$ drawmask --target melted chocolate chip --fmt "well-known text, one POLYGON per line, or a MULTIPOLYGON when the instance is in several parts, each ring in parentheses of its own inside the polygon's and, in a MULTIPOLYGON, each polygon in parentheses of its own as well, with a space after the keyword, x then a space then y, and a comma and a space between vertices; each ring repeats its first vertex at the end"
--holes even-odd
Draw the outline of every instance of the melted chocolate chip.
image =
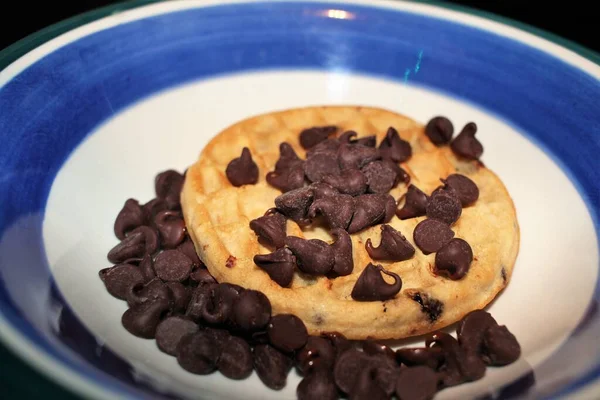
POLYGON ((177 356, 177 348, 182 338, 187 335, 195 333, 199 331, 198 325, 194 322, 184 317, 178 316, 172 316, 167 318, 158 324, 155 335, 158 348, 162 351, 170 355, 177 356))
POLYGON ((368 191, 372 193, 387 193, 392 189, 397 182, 397 171, 390 162, 382 160, 371 162, 365 166, 361 170, 367 179, 368 191))
POLYGON ((321 142, 325 141, 330 135, 334 134, 337 130, 337 126, 321 126, 319 127, 313 127, 303 130, 300 134, 299 139, 300 143, 304 149, 309 149, 314 146, 321 142))
POLYGON ((196 287, 192 293, 190 301, 186 310, 185 315, 189 317, 195 321, 200 321, 202 317, 203 311, 207 306, 207 303, 211 301, 211 298, 213 290, 218 284, 207 284, 196 287))
POLYGON ((138 201, 134 199, 128 199, 117 216, 114 225, 114 232, 119 240, 123 240, 128 232, 144 224, 146 220, 146 216, 138 201))
POLYGON ((366 194, 355 197, 355 210, 351 221, 347 229, 348 233, 352 234, 379 223, 386 217, 386 207, 388 203, 388 195, 370 194, 366 194))
POLYGON ((163 317, 169 312, 170 308, 169 301, 161 298, 157 298, 134 306, 128 309, 123 315, 121 320, 124 327, 132 334, 138 337, 150 339, 154 338, 157 326, 163 317))
POLYGON ((311 336, 308 337, 306 345, 298 352, 296 357, 298 369, 304 374, 308 374, 317 370, 320 371, 331 369, 334 363, 336 354, 334 347, 329 340, 321 337, 311 336))
POLYGON ((410 367, 415 366, 425 366, 435 370, 440 366, 444 358, 441 348, 437 347, 426 347, 422 348, 405 348, 396 350, 396 360, 410 367))
POLYGON ((452 192, 444 191, 433 193, 427 205, 426 213, 429 218, 438 220, 450 225, 454 224, 459 218, 462 213, 462 208, 460 200, 452 192))
POLYGON ((444 304, 438 300, 433 298, 428 295, 424 293, 417 293, 412 296, 413 300, 420 304, 422 312, 426 314, 430 322, 435 322, 439 317, 442 313, 444 309, 444 304))
POLYGON ((350 296, 355 300, 360 301, 383 301, 393 298, 400 290, 402 286, 402 282, 400 278, 397 274, 386 270, 380 265, 376 265, 369 263, 365 268, 357 280, 350 296), (387 275, 395 281, 391 284, 387 283, 382 277, 382 273, 387 275))
POLYGON ((402 208, 396 211, 396 215, 403 220, 417 217, 421 216, 426 215, 426 209, 429 199, 427 195, 415 186, 411 184, 408 188, 406 195, 404 197, 405 202, 402 208))
POLYGON ((286 384, 287 376, 292 365, 292 361, 290 357, 284 354, 272 346, 265 344, 259 344, 255 346, 254 353, 254 367, 260 380, 268 387, 275 390, 281 390, 286 384))
POLYGON ((476 184, 472 180, 465 176, 460 174, 451 174, 442 182, 446 183, 444 184, 454 190, 464 208, 476 202, 479 196, 479 190, 476 184))
POLYGON ((188 257, 192 262, 195 267, 200 267, 204 266, 197 253, 194 244, 192 240, 188 236, 184 242, 179 245, 177 249, 188 257))
POLYGON ((413 238, 415 243, 425 255, 436 252, 449 242, 454 237, 454 233, 446 223, 433 219, 425 219, 416 226, 414 231, 413 238))
POLYGON ((272 317, 267 327, 267 333, 270 343, 281 351, 288 352, 292 352, 301 348, 307 343, 308 335, 305 325, 299 318, 291 314, 280 314, 272 317))
POLYGON ((500 366, 512 363, 520 357, 521 351, 520 345, 513 334, 505 326, 491 325, 486 331, 484 335, 485 358, 484 359, 488 365, 500 366))
POLYGON ((180 366, 187 371, 194 374, 206 375, 216 371, 219 354, 218 349, 213 338, 205 331, 199 331, 199 332, 185 336, 181 340, 177 348, 177 360, 180 366))
POLYGON ((454 128, 452 123, 448 118, 441 116, 436 116, 430 120, 427 124, 425 128, 425 133, 428 138, 437 146, 448 144, 451 140, 454 132, 454 128))
POLYGON ((148 254, 146 254, 142 260, 139 265, 139 269, 143 276, 145 282, 149 282, 150 281, 156 277, 155 271, 154 270, 152 257, 148 254))
POLYGON ((380 142, 379 150, 383 158, 391 160, 394 162, 399 163, 404 162, 410 158, 412 154, 412 150, 410 145, 406 140, 401 139, 396 129, 392 127, 389 127, 385 137, 381 143, 380 142))
POLYGON ((130 264, 120 264, 112 267, 104 269, 99 272, 99 276, 104 283, 108 292, 116 298, 124 300, 132 289, 134 287, 143 283, 145 279, 139 268, 130 264))
POLYGON ((331 231, 331 235, 335 238, 335 242, 330 247, 332 248, 334 255, 334 260, 333 272, 339 276, 349 275, 353 270, 353 262, 352 241, 350 236, 344 229, 335 229, 331 231))
POLYGON ((329 229, 346 229, 354 213, 354 198, 349 195, 340 194, 332 196, 316 199, 310 206, 308 214, 308 218, 313 219, 318 215, 322 215, 325 222, 329 229))
POLYGON ((398 231, 389 225, 385 224, 381 226, 381 238, 379 247, 373 247, 370 237, 366 242, 365 247, 370 257, 375 260, 402 261, 410 259, 414 255, 415 250, 411 243, 398 231))
POLYGON ((182 253, 176 250, 165 250, 156 257, 154 267, 157 275, 164 281, 178 281, 180 282, 186 280, 189 276, 192 266, 192 261, 182 253))
POLYGON ((347 144, 342 144, 338 150, 338 161, 339 165, 342 170, 349 169, 359 169, 371 162, 381 159, 381 155, 378 150, 374 148, 356 144, 349 145, 347 144))
POLYGON ((361 370, 369 363, 369 356, 366 354, 356 349, 349 349, 338 356, 335 363, 334 370, 334 377, 336 385, 345 393, 350 394, 361 370))
POLYGON ((333 268, 335 261, 334 253, 330 246, 324 241, 317 239, 306 240, 295 236, 288 236, 286 239, 286 244, 294 254, 296 256, 298 268, 302 271, 308 274, 319 275, 323 275, 328 273, 333 268))
POLYGON ((459 156, 468 159, 479 159, 483 153, 483 146, 477 139, 475 135, 477 131, 477 125, 473 121, 464 126, 462 130, 456 138, 452 142, 450 146, 454 153, 459 156))
POLYGON ((221 283, 213 287, 211 290, 209 299, 204 304, 202 311, 202 319, 210 324, 222 324, 228 321, 232 313, 234 303, 238 300, 240 291, 233 285, 225 283, 221 283))
POLYGON ((253 367, 253 358, 250 346, 247 342, 241 338, 234 336, 229 336, 223 347, 222 351, 218 360, 217 365, 218 370, 225 376, 231 379, 239 380, 247 378, 252 373, 253 367))
POLYGON ((377 375, 377 370, 371 366, 361 369, 350 393, 349 400, 387 400, 390 398, 380 386, 376 379, 377 375))
POLYGON ((296 392, 298 400, 336 400, 339 398, 337 389, 335 385, 333 376, 330 371, 320 370, 320 371, 308 374, 298 385, 296 392))
POLYGON ((454 238, 438 251, 435 258, 435 264, 434 273, 453 280, 458 280, 464 277, 468 272, 473 259, 473 254, 470 245, 462 239, 454 238))
POLYGON ((250 222, 250 227, 256 234, 261 242, 269 246, 280 248, 285 245, 286 229, 286 221, 285 217, 274 209, 272 209, 267 211, 264 216, 255 219, 250 222))
POLYGON ((232 314, 232 318, 236 325, 244 331, 247 332, 251 332, 259 330, 265 327, 268 323, 271 316, 271 304, 267 297, 262 293, 254 290, 245 290, 240 294, 238 299, 234 304, 232 314))
POLYGON ((186 236, 186 228, 184 220, 178 212, 165 210, 158 213, 154 219, 154 223, 160 233, 161 241, 162 246, 166 249, 173 249, 183 242, 186 236))
POLYGON ((323 181, 338 190, 340 193, 355 196, 365 193, 367 186, 367 178, 359 169, 347 169, 342 171, 339 175, 326 175, 323 177, 323 181))
POLYGON ((274 282, 283 287, 287 287, 291 284, 293 277, 297 261, 290 249, 286 248, 280 248, 273 253, 264 255, 254 255, 254 263, 265 271, 274 282))
POLYGON ((335 157, 328 153, 317 153, 308 157, 304 165, 305 176, 312 182, 321 182, 326 175, 340 175, 340 169, 335 157))
POLYGON ((401 372, 396 382, 396 394, 399 400, 432 400, 437 390, 438 379, 436 373, 433 369, 423 366, 417 366, 416 367, 404 368, 401 372))
POLYGON ((284 193, 304 187, 305 179, 304 165, 302 162, 301 164, 291 167, 280 172, 274 172, 272 171, 267 173, 266 178, 267 182, 284 193))
POLYGON ((155 176, 155 192, 158 199, 170 200, 166 203, 179 203, 179 199, 185 177, 175 170, 167 170, 155 176))
POLYGON ((126 299, 129 306, 132 307, 136 305, 155 300, 160 298, 164 300, 171 301, 171 293, 169 289, 159 278, 156 278, 143 285, 139 285, 132 287, 128 294, 126 299))
POLYGON ((307 219, 308 210, 313 200, 313 190, 307 186, 303 188, 297 189, 282 194, 275 198, 275 204, 279 212, 285 216, 300 224, 306 224, 309 222, 307 219))
POLYGON ((238 187, 258 182, 259 172, 257 164, 253 160, 250 150, 245 146, 242 151, 241 156, 230 161, 226 168, 226 176, 232 185, 238 187))

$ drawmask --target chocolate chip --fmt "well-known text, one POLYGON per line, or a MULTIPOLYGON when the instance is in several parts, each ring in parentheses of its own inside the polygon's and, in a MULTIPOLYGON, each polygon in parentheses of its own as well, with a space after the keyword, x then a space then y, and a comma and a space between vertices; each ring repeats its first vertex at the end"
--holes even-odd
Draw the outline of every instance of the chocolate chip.
POLYGON ((113 263, 118 264, 123 262, 131 258, 141 258, 146 253, 145 236, 143 232, 139 231, 135 233, 131 233, 123 240, 109 251, 107 258, 113 263))
POLYGON ((254 184, 258 181, 259 173, 258 166, 253 160, 250 150, 245 146, 242 151, 241 156, 230 161, 226 168, 226 175, 231 184, 236 187, 250 184, 254 184))
POLYGON ((366 242, 365 247, 370 257, 375 260, 402 261, 410 259, 414 255, 415 250, 411 243, 407 241, 405 237, 398 231, 389 225, 385 224, 381 226, 381 238, 379 247, 373 247, 370 237, 366 242))
POLYGON ((427 124, 425 128, 425 133, 428 138, 437 146, 445 145, 451 141, 454 131, 453 125, 449 119, 445 117, 441 116, 436 116, 430 120, 427 124))
POLYGON ((386 216, 386 210, 388 202, 388 195, 370 194, 366 194, 355 197, 355 210, 351 221, 347 229, 348 233, 352 234, 377 224, 383 220, 386 216))
POLYGON ((324 332, 321 336, 325 338, 333 345, 336 355, 336 359, 341 354, 347 350, 349 350, 353 346, 351 342, 342 334, 338 332, 324 332))
POLYGON ((166 285, 169 289, 171 293, 171 297, 173 304, 173 310, 177 312, 184 312, 187 308, 191 298, 191 288, 186 286, 179 282, 167 282, 166 285))
POLYGON ((367 179, 368 191, 372 193, 387 193, 394 187, 397 177, 397 173, 390 163, 386 161, 380 160, 371 162, 365 166, 361 170, 367 179))
POLYGON ((335 363, 334 370, 334 376, 335 382, 339 389, 345 393, 350 394, 361 370, 369 363, 369 356, 364 353, 359 351, 356 349, 349 349, 338 356, 335 363))
POLYGON ((292 361, 289 356, 284 354, 275 348, 267 344, 260 344, 255 346, 254 353, 254 367, 260 380, 268 387, 275 390, 281 390, 286 384, 287 376, 292 365, 292 361))
POLYGON ((127 233, 139 226, 143 225, 146 220, 146 216, 138 201, 134 199, 128 199, 121 210, 118 214, 114 224, 114 232, 119 240, 123 240, 126 236, 127 233))
POLYGON ((326 175, 340 175, 340 169, 335 157, 327 153, 317 153, 308 157, 304 165, 305 176, 312 182, 321 182, 326 175))
POLYGON ((300 134, 299 139, 300 143, 304 149, 308 149, 327 139, 331 135, 337 131, 337 127, 329 125, 330 126, 325 126, 313 127, 303 130, 300 134))
POLYGON ((337 195, 323 198, 315 199, 309 208, 308 218, 313 219, 318 215, 322 215, 326 225, 331 229, 346 229, 354 213, 354 199, 351 195, 339 194, 337 195))
POLYGON ((139 269, 143 276, 145 282, 148 282, 155 278, 156 276, 153 266, 153 262, 152 257, 148 254, 146 254, 139 264, 139 269))
POLYGON ((380 343, 371 339, 366 339, 362 344, 364 352, 369 355, 378 356, 382 355, 391 359, 391 360, 395 360, 396 356, 394 351, 388 346, 382 343, 380 343))
POLYGON ((173 316, 167 318, 158 324, 155 335, 158 348, 162 351, 170 355, 177 356, 177 347, 181 340, 184 336, 198 332, 199 328, 197 324, 190 320, 180 316, 173 316))
POLYGON ((354 384, 349 396, 349 400, 388 400, 389 396, 385 392, 380 386, 376 380, 377 374, 377 370, 371 366, 361 369, 354 384))
POLYGON ((311 148, 306 152, 307 158, 309 158, 319 153, 325 154, 335 158, 335 157, 340 146, 340 142, 335 138, 331 138, 323 141, 319 143, 311 148))
POLYGON ((438 251, 435 258, 435 264, 434 273, 441 276, 454 280, 458 280, 464 277, 468 272, 473 259, 473 254, 470 245, 462 239, 454 238, 438 251))
POLYGON ((321 370, 320 371, 311 373, 304 377, 300 383, 298 384, 296 392, 298 400, 335 400, 339 398, 338 392, 334 382, 333 374, 329 371, 321 370))
POLYGON ((305 375, 318 370, 320 371, 332 369, 336 357, 335 350, 330 341, 324 338, 316 336, 309 336, 306 345, 298 352, 296 357, 298 369, 305 375))
POLYGON ((322 182, 314 183, 309 186, 309 188, 313 194, 313 201, 316 200, 337 196, 339 192, 329 184, 322 182))
POLYGON ((431 297, 425 293, 417 293, 412 296, 413 300, 419 303, 421 307, 421 311, 426 314, 430 322, 435 322, 443 312, 444 308, 444 304, 438 300, 431 297))
POLYGON ((305 273, 315 275, 323 275, 328 273, 333 267, 335 262, 335 258, 333 250, 327 243, 319 239, 312 239, 308 240, 293 236, 286 237, 286 244, 296 257, 298 268, 305 273))
POLYGON ((394 171, 396 175, 393 186, 395 187, 398 183, 403 182, 407 184, 409 183, 411 178, 410 177, 407 172, 403 169, 397 164, 389 160, 384 160, 390 168, 394 171))
POLYGON ((396 215, 403 220, 416 217, 422 216, 426 214, 426 209, 429 199, 427 195, 415 186, 411 184, 408 188, 407 192, 404 197, 404 204, 402 208, 396 211, 396 215))
POLYGON ((485 357, 484 359, 488 365, 500 366, 512 363, 520 357, 521 351, 520 345, 514 335, 505 326, 491 325, 486 331, 484 335, 484 349, 485 357))
POLYGON ((280 248, 285 245, 286 229, 286 220, 284 216, 275 209, 270 209, 265 214, 265 215, 251 221, 250 223, 250 227, 256 234, 261 242, 269 246, 280 248))
POLYGON ((300 224, 306 224, 309 222, 307 219, 308 210, 313 200, 313 190, 307 186, 303 188, 297 189, 282 194, 275 198, 274 202, 279 212, 285 216, 300 224))
POLYGON ((360 301, 384 301, 392 298, 401 290, 402 284, 400 277, 396 274, 386 270, 380 265, 376 265, 369 263, 362 272, 357 280, 350 296, 355 300, 360 301), (387 283, 382 277, 382 273, 387 275, 395 281, 391 284, 387 283))
POLYGON ((477 139, 475 135, 477 131, 477 125, 473 121, 464 126, 462 130, 456 138, 452 142, 450 146, 453 152, 457 155, 464 158, 475 160, 480 158, 483 153, 483 146, 477 139))
POLYGON ((394 162, 399 163, 404 162, 410 158, 412 154, 412 150, 410 145, 406 140, 401 139, 396 129, 392 127, 389 127, 385 137, 380 144, 379 150, 383 158, 391 160, 394 162))
POLYGON ((152 254, 156 253, 159 249, 160 240, 159 239, 159 233, 154 229, 148 226, 140 226, 131 231, 130 235, 139 233, 143 233, 144 237, 145 250, 144 250, 146 254, 152 254))
POLYGON ((174 202, 178 203, 180 195, 184 182, 184 176, 178 172, 174 170, 166 170, 156 176, 155 181, 155 190, 157 198, 164 199, 170 198, 174 202))
POLYGON ((104 283, 107 290, 114 297, 124 300, 132 289, 134 287, 141 284, 145 281, 144 277, 139 268, 130 264, 120 264, 109 268, 103 269, 99 271, 99 276, 104 283))
POLYGON ((478 355, 483 352, 483 347, 484 335, 487 329, 491 326, 497 325, 497 323, 493 317, 486 310, 474 310, 467 314, 459 323, 457 327, 457 338, 460 345, 466 352, 478 355))
POLYGON ((197 322, 201 320, 203 311, 209 301, 211 301, 212 291, 218 285, 209 283, 205 285, 201 285, 194 289, 190 301, 186 310, 185 315, 197 322))
POLYGON ((232 313, 232 318, 237 326, 246 332, 251 332, 259 330, 265 327, 269 322, 271 315, 271 304, 267 297, 261 292, 253 290, 246 290, 239 294, 238 300, 234 303, 232 313))
POLYGON ((465 176, 460 174, 451 174, 444 180, 442 180, 445 184, 447 186, 454 190, 464 208, 476 202, 479 196, 479 190, 476 184, 472 180, 465 176))
POLYGON ((389 397, 394 393, 398 373, 400 369, 394 358, 384 354, 370 355, 370 367, 374 369, 372 373, 374 379, 377 384, 389 397))
POLYGON ((196 251, 193 241, 188 237, 184 241, 184 242, 179 245, 177 249, 188 257, 192 262, 195 267, 203 267, 204 265, 200 259, 196 251))
POLYGON ((444 360, 440 370, 440 375, 443 386, 447 387, 456 385, 464 382, 477 380, 483 377, 485 373, 485 366, 479 357, 468 357, 467 353, 462 349, 456 340, 451 336, 443 332, 435 332, 426 338, 426 346, 431 347, 432 345, 441 347, 444 354, 444 360))
POLYGON ((385 210, 384 219, 380 222, 385 223, 386 223, 390 222, 394 215, 397 208, 397 204, 394 198, 389 194, 381 194, 380 197, 384 200, 385 204, 385 210))
POLYGON ((229 320, 232 313, 234 303, 239 299, 239 291, 232 285, 226 283, 222 283, 215 286, 211 289, 210 298, 204 304, 202 311, 202 319, 211 324, 222 324, 229 320))
POLYGON ((281 248, 272 253, 263 255, 254 255, 254 263, 266 272, 272 280, 282 287, 288 287, 292 281, 297 261, 291 250, 287 248, 281 248))
POLYGON ((381 155, 378 150, 374 148, 356 144, 349 145, 347 144, 342 144, 338 150, 338 161, 339 165, 342 170, 349 169, 359 169, 371 162, 381 159, 381 155))
POLYGON ((169 301, 161 298, 157 298, 134 306, 128 309, 122 316, 122 325, 132 334, 138 337, 150 339, 154 338, 156 329, 162 318, 169 312, 170 308, 169 301))
POLYGON ((371 136, 367 136, 356 139, 356 140, 352 142, 357 145, 360 145, 368 147, 376 147, 376 136, 374 135, 369 135, 371 136))
POLYGON ((303 160, 298 156, 291 145, 286 142, 282 142, 279 147, 280 155, 278 160, 275 165, 275 172, 280 173, 282 172, 303 164, 303 160))
POLYGON ((150 224, 154 224, 154 219, 158 212, 169 209, 167 204, 165 200, 160 198, 155 198, 144 204, 142 208, 146 219, 150 224))
POLYGON ((425 366, 435 370, 440 366, 444 358, 441 348, 437 347, 425 347, 423 348, 405 348, 396 350, 396 360, 404 364, 409 367, 418 366, 425 366))
POLYGON ((241 338, 234 336, 230 336, 224 347, 217 363, 218 370, 225 376, 231 379, 239 380, 247 378, 252 373, 253 367, 253 360, 251 348, 247 342, 241 338))
POLYGON ((213 283, 217 283, 213 276, 210 273, 207 269, 200 267, 195 269, 190 273, 190 279, 196 282, 200 285, 210 284, 213 283))
POLYGON ((349 275, 353 270, 353 262, 352 241, 348 233, 342 229, 335 229, 331 231, 331 235, 335 238, 335 242, 330 246, 334 254, 334 260, 333 272, 339 276, 349 275))
POLYGON ((220 357, 225 348, 230 337, 232 336, 228 330, 210 327, 204 327, 204 333, 208 335, 212 339, 215 346, 217 350, 218 357, 220 357))
POLYGON ((423 366, 417 366, 415 367, 406 368, 401 371, 396 382, 396 394, 399 400, 432 400, 437 390, 437 381, 438 381, 436 373, 433 369, 423 366))
POLYGON ((454 237, 454 233, 446 223, 433 219, 426 219, 418 223, 413 234, 413 238, 415 243, 425 255, 436 252, 449 242, 454 237))
POLYGON ((367 186, 367 178, 359 169, 347 169, 342 171, 339 175, 326 175, 323 177, 323 181, 338 190, 340 193, 355 196, 365 193, 367 186))
POLYGON ((184 220, 178 212, 167 210, 158 213, 154 219, 154 223, 160 233, 162 248, 169 249, 173 249, 184 241, 186 234, 186 228, 184 220))
POLYGON ((237 259, 235 256, 231 255, 227 258, 225 265, 228 268, 233 268, 235 265, 237 259))
POLYGON ((171 301, 171 294, 169 289, 159 278, 155 278, 143 285, 139 285, 132 287, 128 294, 126 299, 129 306, 132 307, 136 305, 155 300, 160 298, 164 300, 171 301))
POLYGON ((432 195, 429 201, 426 209, 426 213, 429 218, 439 220, 449 225, 454 224, 459 218, 462 213, 462 207, 459 198, 450 192, 438 192, 432 195))
POLYGON ((182 253, 176 250, 165 250, 156 257, 154 266, 157 276, 164 281, 178 281, 180 282, 186 280, 189 276, 192 266, 192 261, 182 253))
POLYGON ((181 340, 177 348, 177 360, 180 366, 187 371, 194 374, 205 375, 209 374, 215 371, 219 355, 217 348, 212 337, 204 331, 199 332, 185 336, 181 340))
POLYGON ((302 320, 291 314, 280 314, 272 317, 267 327, 267 332, 270 343, 281 351, 288 352, 292 352, 301 348, 307 343, 308 335, 306 327, 302 320))
POLYGON ((304 186, 305 180, 304 164, 303 163, 278 172, 271 171, 267 173, 266 178, 267 182, 284 193, 293 190, 301 188, 304 186))

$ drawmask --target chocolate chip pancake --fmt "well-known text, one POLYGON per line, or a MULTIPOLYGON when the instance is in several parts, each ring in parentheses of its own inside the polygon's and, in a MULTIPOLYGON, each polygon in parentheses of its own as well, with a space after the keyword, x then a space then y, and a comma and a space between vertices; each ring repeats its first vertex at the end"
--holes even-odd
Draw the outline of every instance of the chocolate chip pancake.
POLYGON ((452 125, 445 119, 433 120, 426 126, 389 110, 366 107, 330 106, 293 109, 256 116, 232 125, 213 138, 186 173, 181 199, 186 226, 199 256, 215 279, 263 292, 271 300, 273 314, 292 314, 302 319, 310 335, 336 331, 351 339, 378 339, 401 338, 432 332, 460 320, 470 311, 483 308, 509 283, 519 247, 519 227, 513 203, 502 181, 478 160, 483 148, 475 137, 476 124, 467 124, 450 144, 452 125))

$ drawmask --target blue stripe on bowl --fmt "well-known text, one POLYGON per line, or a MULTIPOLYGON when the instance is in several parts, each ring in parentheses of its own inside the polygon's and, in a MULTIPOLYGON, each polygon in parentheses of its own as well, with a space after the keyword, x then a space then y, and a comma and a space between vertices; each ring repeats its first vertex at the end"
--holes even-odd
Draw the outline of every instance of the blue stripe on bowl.
MULTIPOLYGON (((402 81, 447 93, 485 108, 523 132, 555 158, 576 184, 593 216, 597 231, 600 202, 598 156, 600 152, 600 81, 584 72, 538 50, 488 32, 425 16, 376 8, 336 4, 285 3, 229 5, 170 13, 132 22, 90 35, 53 52, 28 68, 0 89, 0 211, 0 229, 4 240, 15 235, 42 250, 41 229, 43 211, 53 179, 67 157, 95 127, 126 107, 158 91, 188 82, 236 72, 276 69, 307 69, 347 71, 402 81), (325 18, 328 9, 344 9, 352 19, 325 18)), ((72 340, 78 336, 93 338, 81 325, 68 341, 63 330, 61 340, 81 355, 77 360, 55 342, 56 333, 48 322, 38 320, 39 310, 9 294, 10 289, 26 278, 30 288, 48 288, 50 278, 44 253, 40 250, 29 255, 27 265, 10 263, 18 258, 17 249, 6 249, 0 256, 0 309, 13 326, 27 338, 61 362, 105 387, 130 395, 139 394, 128 368, 93 356, 89 347, 96 341, 72 340), (99 371, 117 375, 123 384, 99 371)), ((61 297, 49 291, 47 304, 65 306, 62 320, 75 321, 61 297)), ((556 390, 569 390, 597 377, 597 367, 579 381, 567 382, 556 390)), ((536 382, 526 378, 527 386, 536 382)))

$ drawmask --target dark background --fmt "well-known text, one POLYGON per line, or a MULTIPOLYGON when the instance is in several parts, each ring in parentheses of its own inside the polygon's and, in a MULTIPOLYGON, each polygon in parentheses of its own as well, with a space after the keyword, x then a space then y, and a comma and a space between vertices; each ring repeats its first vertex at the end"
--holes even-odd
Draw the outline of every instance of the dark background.
MULTIPOLYGON (((491 12, 523 22, 556 34, 600 53, 600 33, 593 29, 593 24, 598 25, 598 19, 590 7, 595 2, 589 1, 587 6, 584 1, 574 0, 568 2, 554 3, 538 0, 467 0, 445 2, 464 5, 491 12)), ((12 10, 8 11, 5 7, 0 17, 0 50, 26 36, 51 24, 91 9, 115 3, 115 0, 80 0, 38 1, 34 0, 11 2, 12 10)), ((31 379, 31 374, 39 375, 8 352, 4 346, 0 345, 0 397, 8 399, 18 398, 23 399, 50 399, 75 400, 75 398, 59 389, 56 385, 44 378, 31 379)))

